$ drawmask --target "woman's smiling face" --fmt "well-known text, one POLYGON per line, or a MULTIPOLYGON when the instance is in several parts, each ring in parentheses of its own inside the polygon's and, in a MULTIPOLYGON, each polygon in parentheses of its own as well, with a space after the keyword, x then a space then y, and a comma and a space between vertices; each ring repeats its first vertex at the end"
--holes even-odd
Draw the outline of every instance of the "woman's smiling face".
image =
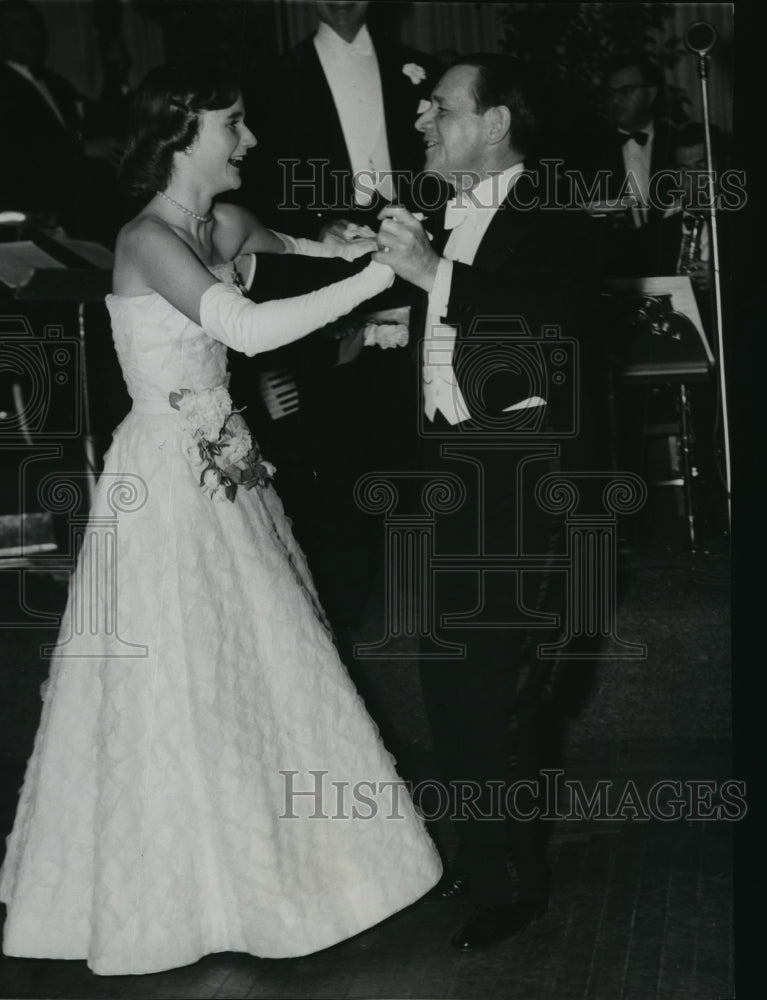
POLYGON ((240 166, 249 149, 256 145, 256 139, 244 122, 245 111, 242 98, 240 94, 236 101, 228 108, 201 112, 199 116, 198 134, 188 151, 194 158, 195 179, 209 184, 216 193, 241 187, 240 166))

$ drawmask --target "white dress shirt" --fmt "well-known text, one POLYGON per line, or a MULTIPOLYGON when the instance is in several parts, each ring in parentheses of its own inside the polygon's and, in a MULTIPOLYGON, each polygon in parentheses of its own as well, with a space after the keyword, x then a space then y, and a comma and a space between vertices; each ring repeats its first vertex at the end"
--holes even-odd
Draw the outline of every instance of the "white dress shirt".
MULTIPOLYGON (((635 225, 638 227, 646 223, 648 210, 652 153, 654 137, 654 126, 651 120, 648 126, 635 131, 645 131, 648 137, 645 144, 641 145, 632 138, 627 139, 622 146, 622 152, 625 172, 627 176, 630 172, 634 180, 630 190, 638 192, 640 205, 631 209, 635 225)), ((628 134, 623 130, 619 130, 623 134, 628 134)))
POLYGON ((387 140, 382 89, 377 57, 367 28, 363 25, 352 42, 348 43, 322 21, 314 38, 314 45, 331 91, 340 122, 354 175, 364 174, 355 185, 355 202, 360 205, 369 205, 373 199, 372 189, 377 188, 389 201, 394 198, 391 177, 378 177, 378 173, 392 171, 387 140))
MULTIPOLYGON (((453 370, 452 362, 456 333, 456 328, 440 322, 447 312, 452 282, 453 261, 472 265, 478 248, 498 208, 503 202, 512 186, 525 168, 521 162, 501 173, 485 179, 469 192, 464 192, 447 204, 445 219, 445 227, 452 230, 440 260, 428 302, 422 361, 424 412, 431 421, 439 410, 452 426, 468 419, 470 415, 453 370)), ((542 405, 546 402, 538 396, 510 404, 506 411, 533 405, 542 405)))

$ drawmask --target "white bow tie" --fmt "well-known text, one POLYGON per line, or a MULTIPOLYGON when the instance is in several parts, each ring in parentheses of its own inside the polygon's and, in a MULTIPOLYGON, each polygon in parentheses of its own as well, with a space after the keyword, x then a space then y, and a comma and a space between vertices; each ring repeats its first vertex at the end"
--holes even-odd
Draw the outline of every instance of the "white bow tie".
POLYGON ((374 49, 370 36, 365 32, 360 31, 350 43, 347 42, 331 30, 327 35, 327 39, 340 54, 349 55, 369 56, 374 54, 374 49))

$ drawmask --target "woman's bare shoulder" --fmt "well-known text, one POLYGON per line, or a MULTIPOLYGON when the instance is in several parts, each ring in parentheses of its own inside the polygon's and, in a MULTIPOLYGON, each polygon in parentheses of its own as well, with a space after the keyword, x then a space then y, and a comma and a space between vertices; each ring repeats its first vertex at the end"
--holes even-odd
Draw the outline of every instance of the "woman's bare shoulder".
POLYGON ((191 249, 166 221, 150 212, 141 213, 125 225, 118 234, 115 247, 114 286, 118 293, 137 295, 157 289, 157 280, 171 262, 188 264, 195 259, 191 249))
POLYGON ((216 202, 214 209, 214 214, 216 226, 214 241, 220 254, 225 260, 231 259, 236 256, 252 228, 254 218, 250 212, 241 206, 224 202, 216 202))
POLYGON ((136 265, 149 262, 150 270, 158 255, 182 253, 186 257, 191 251, 188 244, 169 223, 153 213, 141 213, 123 227, 118 234, 115 249, 115 264, 131 264, 136 265))
POLYGON ((217 203, 215 207, 215 215, 217 226, 217 246, 222 257, 226 260, 232 259, 242 252, 261 252, 280 253, 284 248, 280 240, 255 217, 253 213, 241 206, 229 203, 217 203))
POLYGON ((116 251, 125 250, 134 250, 140 247, 147 239, 153 242, 159 240, 163 241, 169 239, 179 240, 179 238, 173 231, 172 227, 158 216, 150 212, 146 212, 138 215, 123 226, 119 231, 116 242, 116 251))

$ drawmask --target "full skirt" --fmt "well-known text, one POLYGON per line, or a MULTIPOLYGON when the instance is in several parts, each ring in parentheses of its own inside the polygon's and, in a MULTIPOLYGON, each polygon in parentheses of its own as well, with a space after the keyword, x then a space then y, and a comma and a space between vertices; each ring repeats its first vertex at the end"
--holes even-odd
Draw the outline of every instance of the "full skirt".
POLYGON ((216 502, 204 494, 179 445, 176 418, 131 415, 120 426, 106 459, 43 696, 43 711, 0 881, 0 897, 8 906, 3 951, 12 956, 83 959, 99 974, 147 973, 188 964, 210 952, 239 951, 272 958, 306 955, 353 935, 417 900, 439 879, 440 860, 333 645, 302 556, 273 487, 238 491, 235 501, 216 502))

